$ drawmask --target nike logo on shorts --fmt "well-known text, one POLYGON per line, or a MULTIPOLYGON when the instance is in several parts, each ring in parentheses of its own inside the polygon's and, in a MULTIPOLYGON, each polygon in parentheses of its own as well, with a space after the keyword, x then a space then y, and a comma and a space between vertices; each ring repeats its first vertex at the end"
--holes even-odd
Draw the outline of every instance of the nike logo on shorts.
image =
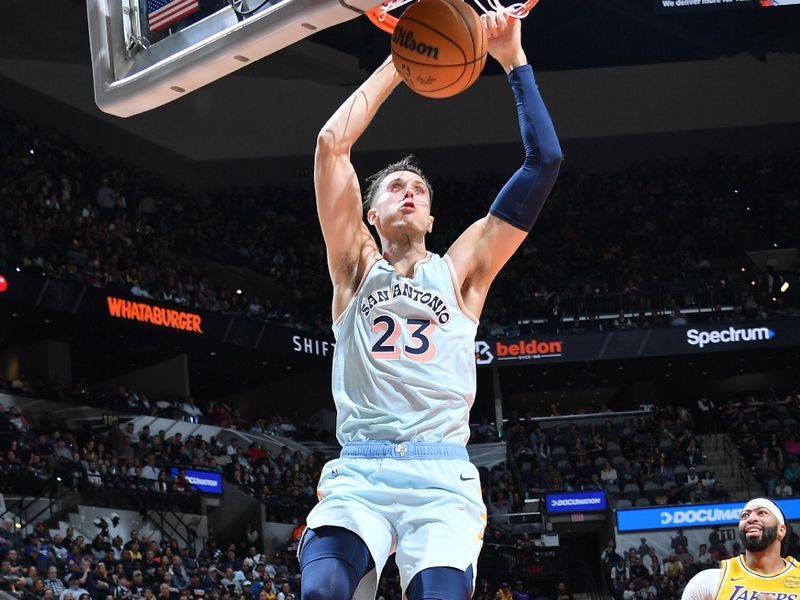
POLYGON ((476 479, 475 477, 465 477, 462 473, 460 476, 461 481, 468 481, 476 479))

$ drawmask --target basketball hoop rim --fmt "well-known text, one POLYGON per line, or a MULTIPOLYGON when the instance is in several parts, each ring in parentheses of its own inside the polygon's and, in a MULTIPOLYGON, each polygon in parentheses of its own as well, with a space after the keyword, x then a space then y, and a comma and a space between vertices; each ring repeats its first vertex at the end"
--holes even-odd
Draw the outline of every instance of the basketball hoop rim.
MULTIPOLYGON (((415 0, 396 1, 398 0, 387 0, 369 9, 365 14, 374 25, 387 33, 392 34, 398 21, 398 17, 392 15, 389 11, 415 0)), ((533 8, 538 4, 539 0, 530 0, 507 7, 502 6, 498 0, 487 0, 494 11, 500 8, 508 8, 511 12, 512 16, 516 18, 523 18, 528 15, 533 8)), ((483 12, 488 12, 486 8, 481 4, 479 0, 475 0, 476 3, 483 12)))

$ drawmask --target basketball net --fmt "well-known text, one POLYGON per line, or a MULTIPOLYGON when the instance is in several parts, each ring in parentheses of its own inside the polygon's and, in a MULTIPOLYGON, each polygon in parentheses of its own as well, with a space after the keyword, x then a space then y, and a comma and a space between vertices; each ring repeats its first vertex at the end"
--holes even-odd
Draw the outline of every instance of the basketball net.
MULTIPOLYGON (((416 0, 386 0, 380 4, 367 11, 366 15, 375 26, 390 34, 394 31, 398 18, 389 12, 416 0)), ((474 0, 475 4, 485 13, 492 11, 504 11, 514 18, 525 18, 540 0, 528 0, 523 3, 516 3, 506 7, 498 0, 484 0, 489 7, 488 10, 480 0, 474 0)))

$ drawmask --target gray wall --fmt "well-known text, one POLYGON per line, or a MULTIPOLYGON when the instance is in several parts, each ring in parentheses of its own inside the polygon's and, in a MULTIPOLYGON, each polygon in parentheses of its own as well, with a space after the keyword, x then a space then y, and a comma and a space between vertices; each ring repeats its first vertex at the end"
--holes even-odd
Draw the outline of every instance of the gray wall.
MULTIPOLYGON (((125 152, 144 166, 182 177, 193 161, 199 161, 193 180, 210 182, 235 179, 297 181, 297 168, 309 168, 316 134, 327 117, 354 87, 234 74, 159 109, 124 120, 102 114, 93 104, 90 70, 87 66, 0 58, 0 75, 28 89, 9 87, 0 102, 89 139, 97 139, 114 154, 125 152), (69 107, 63 114, 42 102, 31 102, 31 94, 44 95, 69 107)), ((800 55, 770 54, 764 63, 746 54, 708 61, 539 73, 538 80, 571 161, 603 167, 627 157, 680 154, 706 145, 731 152, 790 144, 797 131, 796 125, 790 132, 782 126, 800 123, 800 55), (732 128, 746 128, 744 138, 727 133, 732 128)), ((362 155, 410 150, 441 156, 441 160, 511 161, 519 142, 513 101, 503 76, 485 76, 470 90, 452 99, 434 102, 401 88, 391 97, 355 150, 362 155), (475 146, 488 146, 492 151, 473 157, 475 146)))

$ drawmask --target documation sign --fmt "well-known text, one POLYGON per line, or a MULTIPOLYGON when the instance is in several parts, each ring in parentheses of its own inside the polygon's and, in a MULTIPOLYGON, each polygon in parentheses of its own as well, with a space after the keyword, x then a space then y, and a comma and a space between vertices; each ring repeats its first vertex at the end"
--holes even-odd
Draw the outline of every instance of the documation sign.
POLYGON ((732 326, 726 329, 709 331, 700 331, 696 329, 690 329, 686 331, 687 343, 693 346, 697 346, 701 349, 708 345, 723 344, 742 342, 763 341, 771 339, 776 335, 774 331, 766 327, 748 328, 736 328, 732 326))
MULTIPOLYGON (((670 529, 677 527, 706 527, 716 525, 728 525, 738 523, 744 502, 673 506, 624 509, 616 511, 618 532, 622 532, 670 529)), ((779 506, 789 520, 800 517, 800 498, 777 500, 779 506)))
POLYGON ((733 508, 711 508, 691 509, 672 511, 662 511, 660 517, 661 525, 692 525, 720 523, 728 523, 738 521, 742 508, 738 506, 733 508))

